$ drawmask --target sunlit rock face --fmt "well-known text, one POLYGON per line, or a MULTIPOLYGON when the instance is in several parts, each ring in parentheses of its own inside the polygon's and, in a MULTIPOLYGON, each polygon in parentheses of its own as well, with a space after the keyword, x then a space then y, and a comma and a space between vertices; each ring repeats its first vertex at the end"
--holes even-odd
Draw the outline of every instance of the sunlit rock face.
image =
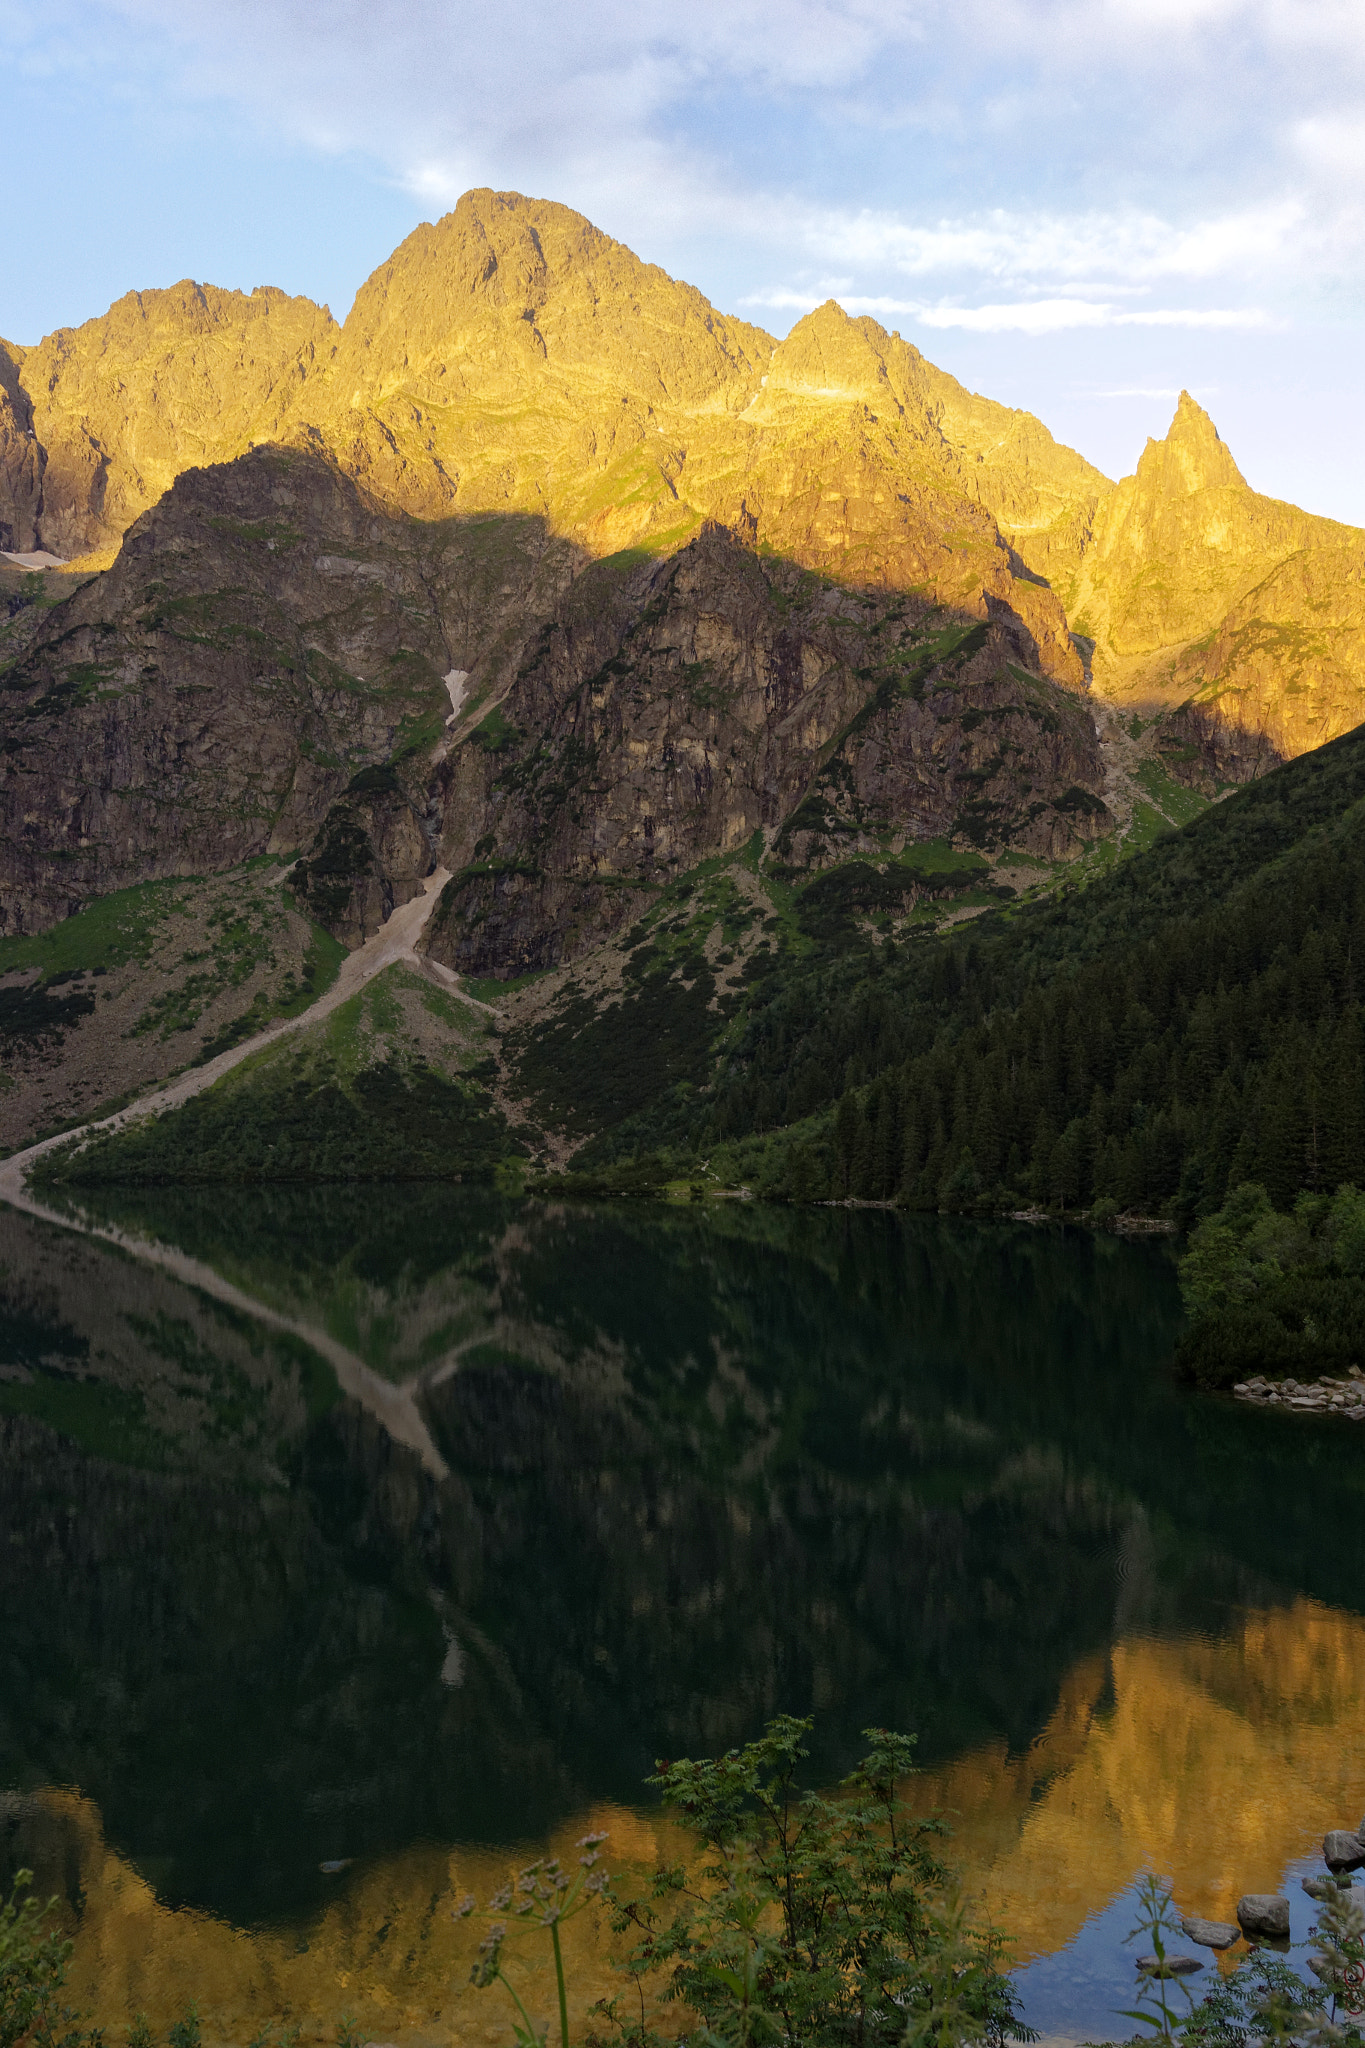
MULTIPOLYGON (((185 281, 166 290, 130 292, 104 315, 73 329, 60 329, 23 355, 18 378, 30 412, 26 424, 41 486, 35 505, 24 473, 12 485, 11 511, 0 502, 0 522, 19 527, 25 504, 42 546, 64 559, 115 548, 130 524, 159 499, 186 467, 234 458, 258 442, 275 440, 303 381, 332 344, 338 329, 325 308, 265 286, 247 294, 185 281)), ((4 418, 0 413, 0 478, 4 475, 4 418)))
POLYGON ((1365 716, 1365 533, 1258 494, 1247 485, 1209 416, 1184 392, 1165 441, 1149 441, 1136 471, 1099 501, 1082 552, 1062 589, 1072 626, 1095 641, 1095 676, 1100 687, 1152 709, 1181 707, 1163 726, 1163 750, 1176 774, 1207 789, 1244 780, 1350 730, 1365 716))
POLYGON ((22 554, 37 547, 37 518, 41 493, 42 451, 33 431, 33 405, 20 380, 26 351, 0 341, 0 550, 22 554))
POLYGON ((1173 688, 1190 696, 1167 724, 1185 780, 1207 788, 1239 780, 1324 743, 1365 721, 1365 539, 1338 528, 1339 540, 1306 545, 1273 568, 1255 588, 1235 603, 1206 639, 1179 653, 1171 669, 1173 688))

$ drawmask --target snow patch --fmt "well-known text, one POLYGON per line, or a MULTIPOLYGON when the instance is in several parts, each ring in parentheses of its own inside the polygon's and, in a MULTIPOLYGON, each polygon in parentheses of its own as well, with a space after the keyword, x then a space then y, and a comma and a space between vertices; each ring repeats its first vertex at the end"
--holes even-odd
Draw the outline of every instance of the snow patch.
POLYGON ((0 553, 0 558, 28 571, 36 571, 65 566, 65 560, 45 551, 18 553, 5 551, 0 553))
POLYGON ((466 686, 471 672, 454 668, 442 678, 449 693, 452 709, 445 722, 447 726, 452 725, 458 716, 466 695, 466 686))

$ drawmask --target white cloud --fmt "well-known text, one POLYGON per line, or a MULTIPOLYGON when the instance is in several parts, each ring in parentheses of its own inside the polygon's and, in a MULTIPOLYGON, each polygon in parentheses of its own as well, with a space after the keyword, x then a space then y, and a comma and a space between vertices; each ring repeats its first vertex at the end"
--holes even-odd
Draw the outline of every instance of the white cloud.
POLYGON ((446 209, 472 184, 510 185, 579 206, 610 231, 666 263, 674 249, 731 251, 720 266, 754 281, 748 304, 800 310, 832 291, 857 310, 986 334, 1117 327, 1250 329, 1365 268, 1365 55, 1359 0, 689 0, 581 0, 574 8, 544 0, 329 0, 321 30, 315 0, 48 0, 0 0, 0 22, 57 20, 74 63, 80 21, 134 23, 168 53, 181 92, 248 104, 273 127, 324 151, 366 151, 424 207, 446 209), (1058 202, 1066 189, 1098 195, 1086 206, 1058 202), (859 204, 868 191, 893 192, 891 202, 859 204))
MULTIPOLYGON (((1180 387, 1130 386, 1097 390, 1080 395, 1100 400, 1120 400, 1133 399, 1175 401, 1180 397, 1180 387)), ((1220 387, 1216 385, 1193 385, 1189 387, 1192 396, 1202 403, 1216 396, 1220 387)))
POLYGON ((1345 113, 1324 114, 1299 121, 1290 130, 1293 143, 1307 163, 1316 171, 1357 180, 1365 179, 1365 105, 1345 113))
POLYGON ((1071 298, 1056 298, 979 306, 971 308, 940 306, 925 308, 917 316, 923 325, 939 329, 956 328, 985 333, 1017 332, 1038 335, 1079 328, 1146 327, 1248 329, 1268 326, 1267 316, 1258 309, 1165 308, 1136 310, 1071 298))
POLYGON ((996 211, 970 218, 919 224, 885 213, 811 215, 804 224, 804 238, 814 251, 862 267, 892 267, 905 275, 927 275, 937 271, 969 271, 1001 278, 1045 278, 1057 284, 1114 275, 1130 286, 1174 278, 1204 280, 1235 273, 1257 275, 1303 236, 1305 207, 1292 196, 1258 208, 1179 225, 1155 213, 1133 211, 1054 214, 996 211))
POLYGON ((1261 308, 1158 307, 1138 309, 1071 296, 1032 299, 967 307, 829 290, 802 291, 796 289, 776 288, 747 295, 741 305, 806 312, 834 296, 847 314, 911 318, 932 329, 957 329, 980 333, 1015 332, 1040 336, 1074 329, 1130 327, 1245 330, 1266 328, 1274 324, 1261 308))

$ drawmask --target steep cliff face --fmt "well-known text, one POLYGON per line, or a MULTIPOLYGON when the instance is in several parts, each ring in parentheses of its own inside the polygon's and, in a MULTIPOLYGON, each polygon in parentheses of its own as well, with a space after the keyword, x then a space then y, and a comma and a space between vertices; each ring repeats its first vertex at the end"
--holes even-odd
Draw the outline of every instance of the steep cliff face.
POLYGON ((33 430, 33 407, 21 381, 25 351, 0 340, 0 551, 29 552, 37 546, 37 515, 41 492, 42 452, 33 430))
POLYGON ((992 516, 1029 571, 1050 580, 1059 565, 1077 560, 1097 503, 1113 489, 1111 481, 1072 450, 1058 443, 1036 417, 973 394, 896 334, 890 335, 868 316, 851 321, 832 300, 797 325, 775 354, 765 389, 808 401, 854 401, 897 423, 899 460, 907 473, 930 479, 977 504, 992 516))
MULTIPOLYGON (((524 652, 555 626, 558 592, 585 560, 615 550, 618 566, 583 590, 566 630, 608 662, 629 622, 610 594, 688 541, 714 511, 740 537, 735 556, 771 553, 852 590, 911 593, 914 617, 937 603, 956 631, 977 623, 1025 676, 989 706, 992 718, 1042 674, 1077 689, 1084 679, 1059 603, 1007 543, 936 422, 945 396, 915 351, 827 305, 778 348, 561 208, 483 192, 411 239, 364 290, 335 347, 307 309, 265 293, 239 302, 184 292, 123 302, 105 322, 43 346, 60 370, 35 435, 128 353, 147 387, 129 415, 150 448, 160 372, 173 376, 179 426, 155 444, 165 464, 211 414, 215 379, 249 314, 268 337, 220 432, 280 431, 289 447, 186 475, 130 530, 115 569, 43 620, 5 674, 10 749, 0 800, 8 929, 33 929, 96 893, 156 874, 213 871, 264 851, 306 848, 299 899, 353 944, 419 885, 442 827, 466 866, 487 824, 466 828, 469 793, 489 757, 463 726, 452 733, 476 767, 431 780, 459 703, 499 706, 498 716, 556 746, 557 714, 527 698, 524 652), (195 336, 162 364, 150 339, 157 322, 195 336), (606 608, 585 622, 589 587, 606 608)), ((854 795, 891 832, 949 831, 968 816, 1019 818, 1034 752, 1011 741, 993 768, 974 739, 956 769, 934 768, 931 795, 912 797, 913 776, 863 763, 854 795)), ((1051 853, 1074 846, 1102 816, 1088 715, 1077 705, 1062 716, 1073 761, 1061 785, 1045 767, 1032 841, 1051 853), (1058 812, 1054 800, 1074 786, 1096 805, 1058 812)), ((701 858, 765 822, 776 828, 803 792, 833 725, 783 763, 759 811, 707 817, 678 836, 679 853, 701 858)), ((670 772, 671 729, 627 741, 622 708, 604 817, 633 815, 638 755, 670 772)), ((96 493, 104 533, 152 469, 134 436, 96 493)), ((75 475, 69 440, 47 451, 38 532, 48 541, 54 479, 75 475)), ((735 629, 751 666, 770 661, 768 624, 735 629)), ((871 690, 862 686, 837 715, 850 718, 871 690)), ((830 647, 850 675, 858 650, 830 647)))
POLYGON ((1053 565, 1072 627, 1093 641, 1096 688, 1165 714, 1158 739, 1176 774, 1211 791, 1217 784, 1246 779, 1349 730, 1365 715, 1365 646, 1360 586, 1365 534, 1253 492, 1204 409, 1183 392, 1166 439, 1148 443, 1135 473, 1104 496, 1078 526, 1079 552, 1069 563, 1058 553, 1053 565))
POLYGON ((18 369, 34 439, 41 451, 40 492, 35 504, 25 472, 12 481, 5 472, 4 421, 0 417, 0 476, 5 476, 0 521, 17 528, 29 507, 29 541, 65 558, 116 547, 124 532, 190 466, 231 459, 257 442, 275 440, 304 380, 333 346, 338 329, 326 309, 267 287, 245 294, 186 281, 167 290, 129 293, 100 318, 53 334, 25 354, 18 369))
POLYGON ((223 467, 189 472, 129 533, 115 567, 48 613, 24 655, 4 673, 0 701, 0 930, 40 929, 93 895, 158 876, 207 872, 260 853, 306 844, 331 801, 358 772, 381 761, 421 759, 419 786, 448 701, 441 679, 445 653, 439 618, 423 590, 428 561, 395 523, 378 517, 349 482, 320 458, 271 451, 223 467))
POLYGON ((1199 746, 1204 775, 1219 781, 1245 780, 1244 759, 1255 759, 1257 772, 1323 744, 1365 721, 1365 535, 1355 535, 1345 546, 1307 546, 1289 555, 1221 619, 1214 631, 1179 653, 1171 668, 1173 687, 1190 696, 1170 725, 1174 737, 1184 733, 1199 746))
POLYGON ((1021 666, 1035 652, 1028 631, 1004 608, 988 624, 917 599, 851 591, 774 558, 759 558, 730 531, 712 524, 675 557, 613 585, 606 570, 586 573, 538 638, 512 689, 446 761, 444 863, 456 871, 430 933, 432 954, 457 968, 508 975, 554 964, 636 916, 646 896, 711 856, 733 853, 759 834, 780 861, 802 871, 861 855, 884 863, 918 841, 955 833, 991 850, 1013 845, 1047 855, 1068 853, 1113 824, 1102 801, 1103 769, 1093 723, 1083 702, 1021 666))

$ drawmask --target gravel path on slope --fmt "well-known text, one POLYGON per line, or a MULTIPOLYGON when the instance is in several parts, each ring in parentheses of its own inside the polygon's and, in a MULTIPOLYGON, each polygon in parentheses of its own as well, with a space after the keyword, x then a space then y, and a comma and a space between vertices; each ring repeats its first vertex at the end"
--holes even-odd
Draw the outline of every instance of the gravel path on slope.
POLYGON ((450 875, 439 869, 425 882, 423 894, 395 910, 381 930, 343 963, 335 983, 311 1007, 139 1099, 120 1112, 37 1143, 0 1162, 0 1200, 39 1219, 115 1245, 262 1323, 299 1337, 331 1363, 343 1392, 366 1407, 395 1441, 416 1453, 429 1473, 444 1478, 446 1469, 416 1402, 417 1386, 390 1383, 320 1328, 272 1310, 228 1282, 211 1267, 165 1244, 55 1211, 30 1194, 25 1181, 31 1165, 48 1150, 94 1132, 115 1130, 140 1117, 177 1107, 215 1083, 245 1059, 287 1035, 308 1027, 338 1008, 379 973, 401 961, 443 987, 457 991, 460 977, 417 954, 414 947, 450 875))

